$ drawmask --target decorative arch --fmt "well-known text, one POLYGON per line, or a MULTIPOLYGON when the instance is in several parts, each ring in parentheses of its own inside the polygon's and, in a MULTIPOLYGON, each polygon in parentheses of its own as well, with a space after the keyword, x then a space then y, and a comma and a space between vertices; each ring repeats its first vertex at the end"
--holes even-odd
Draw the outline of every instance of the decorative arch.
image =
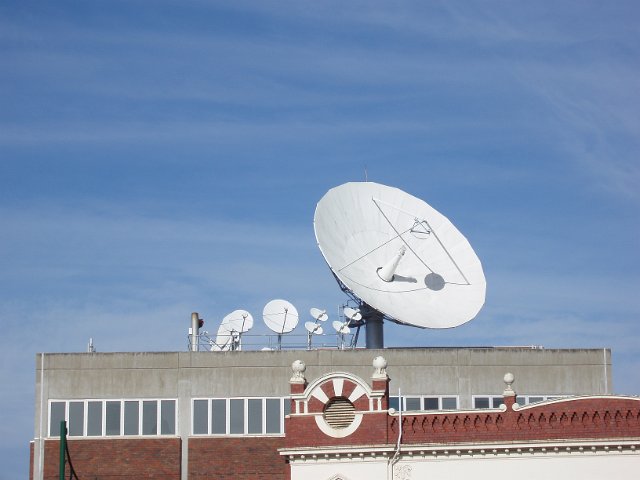
POLYGON ((344 372, 333 372, 317 378, 314 382, 310 383, 299 398, 307 404, 308 413, 314 414, 315 421, 319 429, 325 434, 333 438, 344 438, 355 432, 359 427, 363 419, 363 411, 369 411, 371 407, 370 402, 372 391, 368 384, 355 375, 344 372), (325 410, 337 399, 341 399, 342 403, 349 402, 353 405, 353 419, 348 426, 337 428, 329 423, 325 417, 325 410), (356 404, 364 396, 367 400, 365 409, 360 401, 360 409, 356 404))
POLYGON ((334 396, 344 396, 349 399, 352 403, 364 395, 371 399, 372 392, 369 385, 360 378, 355 375, 345 372, 334 372, 321 376, 309 384, 302 395, 304 401, 309 401, 314 398, 325 404, 334 396))

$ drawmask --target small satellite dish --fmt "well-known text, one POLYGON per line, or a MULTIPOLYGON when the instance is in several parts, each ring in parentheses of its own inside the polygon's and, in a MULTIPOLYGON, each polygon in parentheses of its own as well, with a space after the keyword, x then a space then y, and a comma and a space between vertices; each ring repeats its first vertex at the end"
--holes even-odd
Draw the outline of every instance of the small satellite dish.
POLYGON ((311 308, 310 311, 310 315, 317 321, 325 322, 328 318, 328 313, 327 315, 326 310, 322 310, 317 308, 311 308))
POLYGON ((315 323, 310 321, 306 321, 308 322, 305 322, 305 328, 310 334, 314 334, 319 335, 323 333, 323 329, 321 325, 315 323))
POLYGON ((474 318, 485 302, 486 282, 480 261, 467 240, 448 219, 423 201, 395 188, 371 182, 356 182, 344 184, 329 190, 317 204, 314 219, 314 229, 319 248, 343 290, 360 302, 364 319, 367 323, 367 347, 382 348, 382 316, 395 322, 425 328, 449 328, 458 326, 474 318), (379 324, 379 337, 369 345, 369 323, 379 324))
POLYGON ((332 325, 336 332, 343 335, 348 334, 351 332, 351 331, 347 324, 339 321, 333 321, 332 325))
POLYGON ((362 315, 359 310, 354 309, 350 307, 346 307, 342 310, 346 318, 351 322, 358 322, 362 320, 362 315))
POLYGON ((279 334, 289 333, 298 325, 298 313, 296 309, 292 304, 285 300, 276 299, 271 301, 266 304, 263 310, 263 319, 268 328, 279 334))

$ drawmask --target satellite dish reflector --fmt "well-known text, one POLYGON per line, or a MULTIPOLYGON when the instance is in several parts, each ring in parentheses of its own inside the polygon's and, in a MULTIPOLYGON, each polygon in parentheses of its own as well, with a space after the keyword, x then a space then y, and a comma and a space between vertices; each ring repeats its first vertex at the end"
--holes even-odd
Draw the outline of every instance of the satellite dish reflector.
POLYGON ((314 218, 314 229, 319 248, 337 279, 358 298, 393 321, 423 328, 452 328, 467 322, 477 315, 485 300, 486 282, 480 261, 467 240, 448 219, 423 201, 395 188, 371 182, 355 182, 341 185, 328 191, 317 205, 314 218))
POLYGON ((349 334, 351 331, 347 324, 336 320, 337 321, 333 321, 332 325, 336 332, 342 335, 349 334))
POLYGON ((223 318, 221 326, 225 326, 226 330, 230 332, 234 332, 243 333, 249 331, 253 326, 253 319, 252 315, 248 312, 244 310, 235 310, 223 318))
POLYGON ((211 351, 220 351, 239 350, 241 347, 241 335, 251 329, 253 325, 253 318, 251 314, 245 310, 235 310, 224 317, 218 329, 216 337, 211 346, 211 351))
POLYGON ((266 304, 263 310, 263 319, 268 328, 279 334, 288 333, 292 331, 298 324, 298 313, 295 307, 290 302, 283 300, 277 299, 271 301, 266 304))
POLYGON ((328 319, 328 315, 325 310, 321 310, 317 308, 311 308, 310 311, 311 316, 312 316, 315 320, 324 322, 328 319))
POLYGON ((350 307, 345 307, 343 310, 343 314, 344 313, 346 318, 353 322, 357 322, 361 320, 362 320, 362 314, 357 310, 350 307))
POLYGON ((305 328, 310 334, 314 334, 319 335, 323 333, 323 329, 321 325, 315 323, 310 321, 306 321, 308 322, 305 322, 305 328))
POLYGON ((211 351, 230 351, 232 348, 234 338, 234 334, 228 330, 226 324, 221 324, 218 329, 218 331, 215 340, 211 345, 211 351))

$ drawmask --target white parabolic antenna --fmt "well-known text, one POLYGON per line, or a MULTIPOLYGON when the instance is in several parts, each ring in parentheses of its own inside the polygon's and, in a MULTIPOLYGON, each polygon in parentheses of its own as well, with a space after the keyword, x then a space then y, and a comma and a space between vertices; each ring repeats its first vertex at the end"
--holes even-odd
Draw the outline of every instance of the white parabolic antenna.
POLYGON ((298 325, 298 313, 295 307, 286 300, 276 299, 277 300, 272 300, 266 304, 263 310, 263 319, 268 328, 279 334, 289 333, 298 325))
POLYGON ((239 341, 242 333, 249 331, 253 326, 253 318, 251 314, 245 310, 235 310, 224 317, 219 327, 215 341, 212 346, 212 351, 226 351, 239 348, 240 346, 239 341), (237 345, 233 342, 238 342, 237 345))
POLYGON ((362 320, 362 316, 360 312, 350 307, 346 307, 342 310, 345 316, 348 320, 348 322, 358 322, 362 320))
POLYGON ((314 334, 320 335, 323 333, 323 329, 321 325, 315 323, 310 321, 306 321, 308 322, 305 322, 305 328, 309 333, 314 334))
POLYGON ((310 314, 316 321, 320 321, 324 322, 328 319, 328 315, 325 310, 323 310, 316 308, 311 308, 310 310, 310 314))
POLYGON ((332 322, 332 325, 336 332, 343 335, 348 334, 349 334, 351 330, 350 329, 347 324, 336 320, 332 322))
POLYGON ((253 318, 251 314, 245 310, 235 310, 223 318, 221 325, 225 327, 226 331, 233 332, 243 333, 249 331, 253 326, 253 318))
POLYGON ((355 182, 341 185, 328 191, 317 205, 314 218, 314 229, 319 248, 337 279, 359 299, 392 321, 423 328, 449 328, 458 326, 474 318, 485 302, 486 282, 480 261, 467 240, 448 219, 423 201, 395 188, 371 182, 355 182))

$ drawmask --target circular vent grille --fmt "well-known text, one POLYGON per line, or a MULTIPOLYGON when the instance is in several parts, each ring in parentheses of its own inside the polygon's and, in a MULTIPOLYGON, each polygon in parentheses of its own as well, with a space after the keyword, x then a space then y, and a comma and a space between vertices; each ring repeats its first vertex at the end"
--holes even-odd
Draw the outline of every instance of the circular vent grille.
POLYGON ((341 429, 349 427, 355 419, 355 407, 346 397, 334 397, 326 404, 323 417, 328 425, 335 429, 341 429))

